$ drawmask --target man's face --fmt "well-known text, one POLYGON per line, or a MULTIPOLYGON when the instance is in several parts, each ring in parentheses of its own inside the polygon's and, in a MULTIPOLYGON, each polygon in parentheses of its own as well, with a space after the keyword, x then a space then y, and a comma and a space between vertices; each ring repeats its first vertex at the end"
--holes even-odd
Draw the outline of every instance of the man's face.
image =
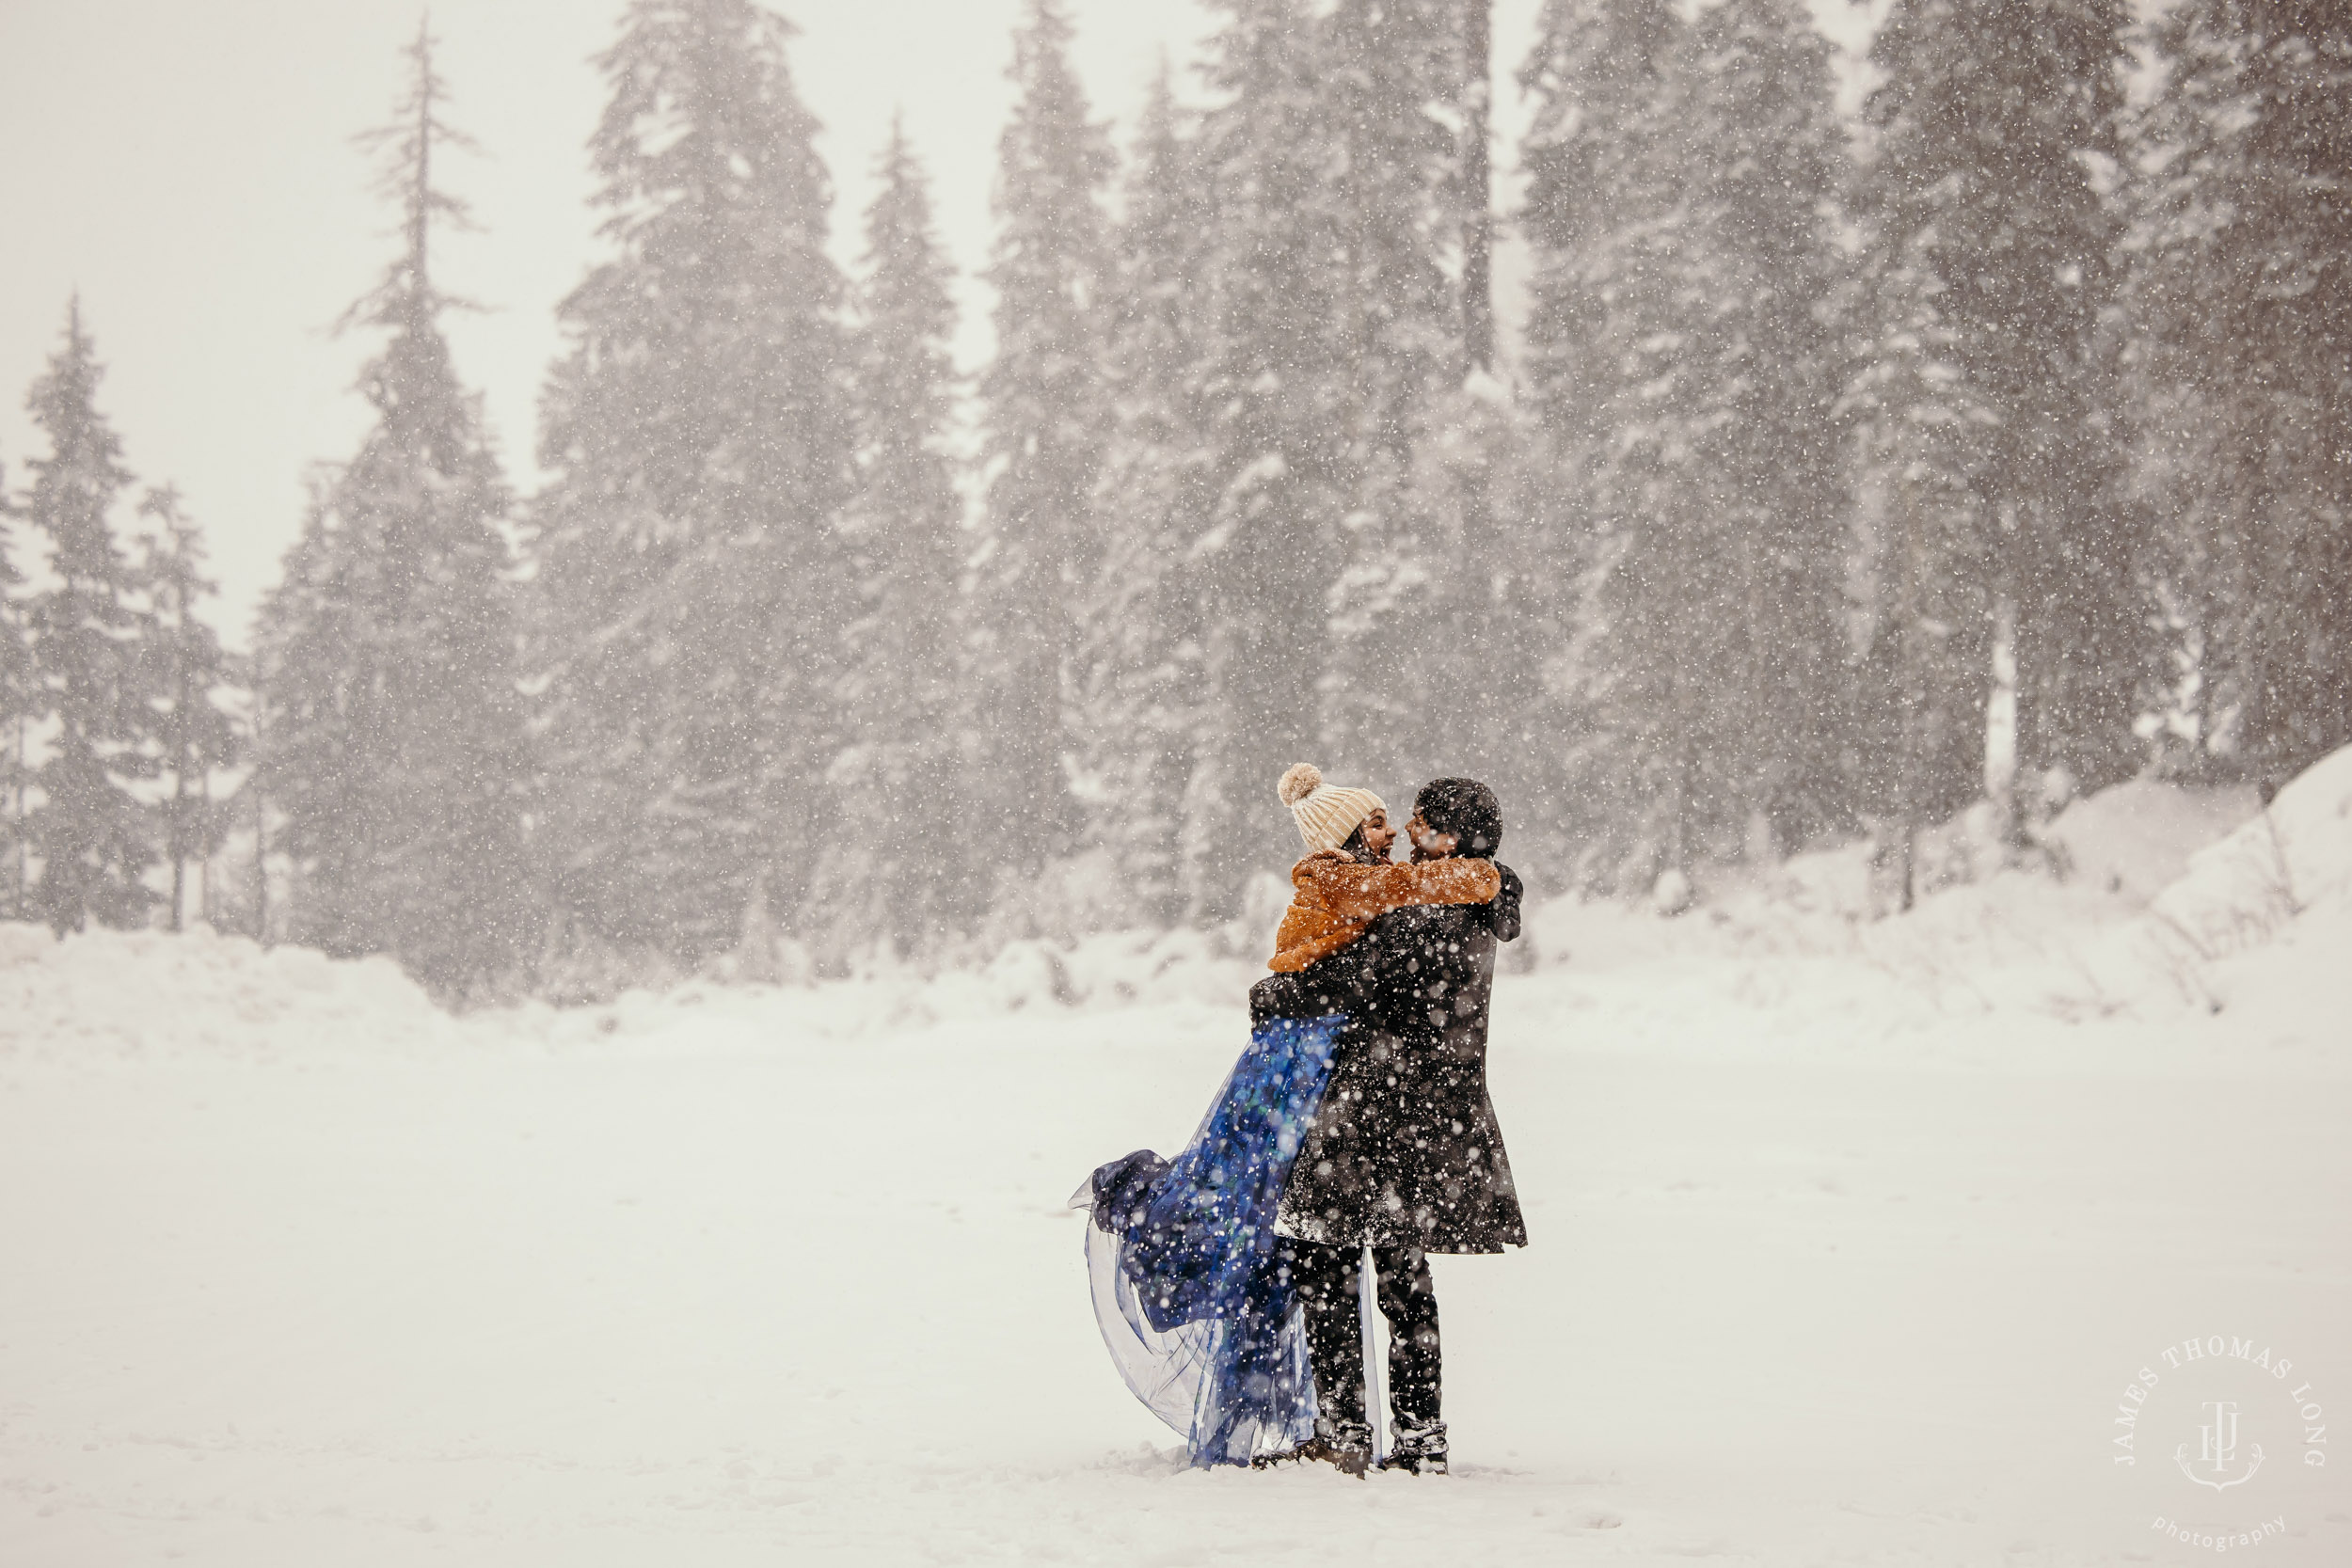
POLYGON ((1413 845, 1415 860, 1431 860, 1452 857, 1457 845, 1456 835, 1438 832, 1432 828, 1418 809, 1406 827, 1413 845))

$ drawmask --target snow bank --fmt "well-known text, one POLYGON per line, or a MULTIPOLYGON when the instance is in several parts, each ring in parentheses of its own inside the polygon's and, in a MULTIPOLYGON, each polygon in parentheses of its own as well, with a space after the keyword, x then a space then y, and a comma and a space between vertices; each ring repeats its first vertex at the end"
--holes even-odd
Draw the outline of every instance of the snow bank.
POLYGON ((2352 746, 2323 759, 2281 789, 2268 810, 2192 857, 2185 873, 2154 901, 2153 913, 2201 958, 2217 958, 2262 945, 2304 915, 2340 915, 2352 901, 2352 746))
POLYGON ((1068 945, 1039 940, 1010 942, 984 965, 928 974, 913 966, 879 964, 850 978, 795 985, 743 985, 696 981, 665 990, 631 990, 605 1006, 557 1008, 540 1003, 468 1020, 490 1034, 526 1037, 559 1052, 759 1052, 797 1042, 845 1041, 987 1021, 1019 1023, 1024 1020, 1149 1009, 1186 1016, 1236 1009, 1261 971, 1254 963, 1224 955, 1210 934, 1187 931, 1103 933, 1068 945))
MULTIPOLYGON (((1949 1020, 1998 1013, 2069 1022, 2269 1007, 2283 1037, 2324 1039, 2328 1010, 2352 1005, 2352 748, 2291 784, 2265 813, 2247 791, 2194 791, 2139 780, 2074 803, 2043 834, 2047 870, 1965 865, 1976 826, 1951 823, 1939 842, 1952 880, 1900 918, 1875 918, 1867 845, 1847 845, 1764 869, 1718 875, 1695 911, 1669 918, 1633 903, 1551 899, 1531 910, 1527 941, 1504 952, 1510 1015, 1532 1039, 1616 1039, 1627 1049, 1808 1056, 1880 1048, 1949 1020)), ((1172 1018, 1229 1029, 1260 966, 1208 934, 1104 932, 1073 943, 1018 941, 983 965, 933 973, 882 963, 847 980, 773 986, 696 981, 584 1006, 528 1006, 450 1018, 386 959, 348 962, 212 933, 95 932, 56 942, 40 927, 0 925, 0 1054, 112 1062, 179 1050, 241 1059, 461 1050, 598 1055, 749 1054, 937 1029, 966 1032, 975 1047, 1023 1037, 1058 1019, 1120 1040, 1114 1016, 1172 1018)))
POLYGON ((2038 835, 2061 876, 2148 903, 2183 875, 2195 853, 2260 814, 2261 802, 2253 787, 2190 788, 2137 778, 2072 803, 2038 835))
POLYGON ((94 930, 58 940, 44 927, 0 922, 0 1059, 50 1059, 101 1063, 185 1051, 217 1058, 268 1060, 355 1052, 444 1050, 459 1042, 463 1030, 388 958, 342 962, 303 947, 273 948, 199 927, 187 932, 94 930))

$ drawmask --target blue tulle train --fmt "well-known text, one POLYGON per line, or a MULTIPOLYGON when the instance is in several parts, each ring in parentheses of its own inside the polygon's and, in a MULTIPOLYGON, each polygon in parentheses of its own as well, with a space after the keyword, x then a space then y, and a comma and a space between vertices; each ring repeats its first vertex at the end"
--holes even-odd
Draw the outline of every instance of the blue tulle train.
POLYGON ((1092 1209, 1087 1246, 1096 1315, 1113 1360, 1139 1400, 1186 1438, 1194 1465, 1248 1464, 1254 1455, 1294 1447, 1312 1433, 1316 1406, 1303 1324, 1274 1227, 1290 1167, 1324 1092, 1343 1016, 1274 1021, 1259 1025, 1192 1140, 1171 1163, 1142 1150, 1099 1168, 1073 1202, 1092 1209))

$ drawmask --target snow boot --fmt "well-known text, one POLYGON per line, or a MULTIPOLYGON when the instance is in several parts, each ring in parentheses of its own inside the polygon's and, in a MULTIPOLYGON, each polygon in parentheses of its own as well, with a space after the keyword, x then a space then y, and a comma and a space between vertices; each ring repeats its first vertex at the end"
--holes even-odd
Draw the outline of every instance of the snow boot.
POLYGON ((1330 1463, 1344 1475, 1363 1479, 1372 1465, 1371 1433, 1367 1426, 1352 1423, 1337 1426, 1318 1421, 1318 1432, 1293 1449, 1254 1458, 1252 1468, 1268 1468, 1287 1461, 1317 1461, 1330 1463))
POLYGON ((1296 1451, 1300 1459, 1324 1461, 1332 1465, 1343 1474, 1358 1479, 1364 1479, 1370 1466, 1371 1451, 1368 1436, 1359 1445, 1327 1438, 1319 1434, 1307 1440, 1296 1451))
POLYGON ((1378 1464, 1382 1470, 1400 1470, 1416 1475, 1444 1475, 1448 1473, 1448 1454, 1446 1430, 1443 1421, 1434 1421, 1422 1426, 1407 1426, 1399 1421, 1393 1426, 1394 1447, 1378 1464))

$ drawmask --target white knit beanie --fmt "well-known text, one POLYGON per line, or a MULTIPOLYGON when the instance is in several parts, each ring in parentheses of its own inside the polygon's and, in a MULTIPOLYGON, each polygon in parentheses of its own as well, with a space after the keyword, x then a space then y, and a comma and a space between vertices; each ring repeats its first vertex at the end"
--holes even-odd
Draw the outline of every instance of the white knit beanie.
POLYGON ((1293 811, 1302 838, 1310 850, 1337 850, 1360 824, 1375 810, 1386 812, 1385 802, 1367 789, 1325 784, 1318 768, 1302 762, 1285 770, 1278 784, 1279 799, 1293 811))

